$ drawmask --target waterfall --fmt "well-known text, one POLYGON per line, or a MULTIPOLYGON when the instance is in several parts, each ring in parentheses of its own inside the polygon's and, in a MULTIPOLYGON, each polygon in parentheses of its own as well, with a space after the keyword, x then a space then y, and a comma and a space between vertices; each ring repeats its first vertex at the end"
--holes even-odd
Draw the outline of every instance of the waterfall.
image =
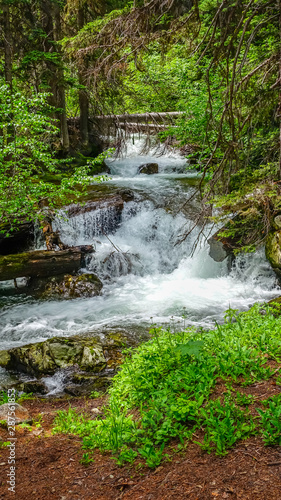
POLYGON ((255 253, 237 257, 230 272, 225 261, 219 264, 210 258, 208 244, 203 241, 193 251, 198 232, 193 231, 182 244, 178 244, 179 236, 193 226, 198 207, 198 200, 194 199, 187 206, 183 205, 193 192, 197 179, 197 172, 186 171, 186 160, 177 155, 157 157, 137 155, 136 143, 128 147, 127 157, 116 160, 108 160, 112 177, 109 186, 134 190, 135 196, 133 201, 124 202, 122 210, 108 204, 91 211, 73 212, 71 217, 67 218, 66 211, 60 211, 53 224, 54 229, 60 231, 62 240, 69 245, 92 244, 95 250, 89 255, 84 272, 95 272, 104 282, 103 296, 61 302, 56 300, 40 302, 25 296, 10 297, 3 295, 0 317, 0 349, 34 342, 55 336, 68 336, 74 334, 102 334, 107 330, 122 329, 130 330, 137 336, 140 329, 147 328, 153 322, 167 325, 171 320, 183 327, 183 314, 187 325, 213 326, 214 321, 222 321, 225 310, 229 307, 244 310, 257 301, 266 301, 280 294, 274 274, 266 260, 263 248, 255 253), (137 174, 138 166, 148 161, 159 162, 159 174, 151 175, 137 174))

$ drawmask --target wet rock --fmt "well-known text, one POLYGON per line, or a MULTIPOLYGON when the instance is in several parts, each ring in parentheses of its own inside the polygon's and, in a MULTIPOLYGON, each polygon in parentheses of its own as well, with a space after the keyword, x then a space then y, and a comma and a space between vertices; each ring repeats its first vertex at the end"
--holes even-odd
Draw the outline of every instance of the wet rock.
POLYGON ((95 296, 100 295, 103 285, 97 276, 93 274, 85 274, 87 273, 77 276, 65 275, 62 280, 58 280, 54 277, 46 286, 45 291, 42 296, 44 298, 52 298, 71 299, 85 297, 91 297, 95 296))
POLYGON ((77 373, 72 379, 73 383, 66 386, 65 391, 66 393, 77 397, 85 395, 89 395, 95 391, 99 391, 103 392, 107 390, 111 383, 113 374, 110 376, 88 376, 85 374, 77 373))
POLYGON ((79 203, 74 205, 70 205, 67 210, 67 217, 73 217, 77 215, 97 210, 107 209, 114 208, 118 214, 118 212, 122 212, 124 204, 123 198, 120 194, 116 193, 111 195, 104 195, 100 199, 87 201, 85 204, 81 205, 79 203))
POLYGON ((22 406, 17 403, 7 403, 0 406, 0 421, 5 421, 9 425, 13 425, 23 423, 30 423, 32 420, 27 410, 22 406), (11 422, 14 421, 13 423, 11 422))
POLYGON ((4 368, 5 368, 9 365, 11 358, 11 357, 8 351, 0 351, 0 366, 4 368))
POLYGON ((122 197, 123 201, 128 202, 134 200, 135 196, 134 192, 132 190, 128 189, 120 189, 119 191, 118 189, 118 194, 122 197))
POLYGON ((65 338, 57 337, 41 342, 11 349, 7 351, 0 351, 0 365, 15 373, 27 373, 40 379, 17 383, 17 389, 23 391, 44 394, 46 389, 43 376, 52 375, 61 370, 65 373, 66 393, 73 395, 86 395, 96 390, 106 390, 110 384, 113 376, 119 368, 123 358, 123 349, 127 347, 134 347, 140 342, 148 339, 148 334, 144 332, 127 332, 120 331, 116 332, 105 332, 102 337, 76 336, 65 338))
POLYGON ((219 236, 219 233, 223 230, 220 230, 208 239, 208 244, 210 245, 209 254, 212 259, 217 262, 221 262, 223 261, 228 257, 233 258, 233 253, 234 247, 233 243, 231 239, 219 236))
POLYGON ((272 267, 279 279, 281 278, 281 230, 277 231, 273 231, 268 234, 265 249, 266 256, 272 267))
POLYGON ((23 392, 24 392, 28 394, 32 393, 33 394, 47 394, 48 390, 46 386, 42 381, 38 380, 33 380, 31 381, 23 382, 22 387, 23 392))
POLYGON ((144 164, 138 167, 138 173, 141 174, 148 174, 146 175, 157 174, 159 171, 159 167, 157 163, 146 163, 148 164, 144 164))

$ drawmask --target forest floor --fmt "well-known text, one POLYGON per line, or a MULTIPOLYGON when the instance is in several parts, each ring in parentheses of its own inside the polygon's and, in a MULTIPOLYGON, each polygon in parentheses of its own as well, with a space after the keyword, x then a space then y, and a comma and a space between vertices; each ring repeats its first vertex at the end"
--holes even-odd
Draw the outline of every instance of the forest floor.
MULTIPOLYGON (((178 443, 171 443, 167 449, 171 459, 153 470, 141 463, 119 468, 109 454, 94 453, 94 461, 87 466, 80 463, 83 453, 80 438, 72 435, 60 434, 52 434, 53 421, 57 411, 71 406, 90 415, 94 415, 93 408, 101 408, 106 401, 104 397, 97 399, 78 398, 64 399, 40 399, 36 398, 24 401, 22 405, 28 410, 35 423, 29 428, 16 427, 16 493, 9 493, 7 483, 9 468, 9 449, 5 447, 0 449, 0 498, 22 500, 118 500, 139 499, 148 500, 185 499, 196 500, 214 499, 271 500, 281 500, 281 447, 265 447, 260 437, 254 437, 241 441, 224 456, 217 456, 213 453, 207 454, 196 444, 191 442, 184 451, 176 453, 173 449, 178 443)), ((280 393, 280 387, 271 380, 259 382, 247 389, 259 399, 280 393)), ((8 441, 7 430, 0 427, 0 439, 8 441)), ((203 438, 198 431, 195 438, 199 441, 203 438)))

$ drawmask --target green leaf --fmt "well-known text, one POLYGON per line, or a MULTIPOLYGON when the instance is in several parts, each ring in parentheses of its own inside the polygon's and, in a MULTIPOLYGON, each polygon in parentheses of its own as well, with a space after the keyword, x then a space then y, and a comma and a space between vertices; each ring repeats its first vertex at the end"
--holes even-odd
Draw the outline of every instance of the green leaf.
POLYGON ((194 355, 195 357, 199 357, 199 355, 202 350, 204 343, 204 342, 199 340, 195 341, 191 340, 187 343, 178 345, 175 349, 176 352, 179 352, 183 355, 190 355, 188 356, 194 355))

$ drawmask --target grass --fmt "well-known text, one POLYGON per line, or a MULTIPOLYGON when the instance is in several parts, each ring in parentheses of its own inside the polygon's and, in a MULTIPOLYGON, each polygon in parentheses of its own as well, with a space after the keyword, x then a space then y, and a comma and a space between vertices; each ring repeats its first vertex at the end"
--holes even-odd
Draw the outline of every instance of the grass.
POLYGON ((176 333, 158 328, 151 329, 151 340, 142 344, 138 348, 125 351, 127 355, 121 369, 113 379, 113 384, 109 391, 109 400, 102 415, 93 420, 77 414, 74 409, 59 411, 55 420, 54 432, 72 433, 83 437, 83 449, 88 450, 97 448, 103 451, 111 451, 118 464, 132 463, 139 457, 143 458, 149 467, 156 468, 167 455, 165 451, 167 444, 176 438, 178 442, 178 449, 185 447, 198 429, 203 432, 204 438, 197 443, 208 453, 213 452, 223 456, 237 441, 255 434, 261 434, 265 445, 280 445, 281 427, 281 396, 270 398, 261 404, 254 396, 243 393, 243 388, 260 381, 279 376, 269 365, 269 360, 281 362, 281 316, 276 315, 271 307, 257 305, 247 312, 239 314, 231 308, 225 313, 225 323, 208 332, 191 328, 176 333), (217 394, 218 385, 224 383, 225 390, 217 394))

